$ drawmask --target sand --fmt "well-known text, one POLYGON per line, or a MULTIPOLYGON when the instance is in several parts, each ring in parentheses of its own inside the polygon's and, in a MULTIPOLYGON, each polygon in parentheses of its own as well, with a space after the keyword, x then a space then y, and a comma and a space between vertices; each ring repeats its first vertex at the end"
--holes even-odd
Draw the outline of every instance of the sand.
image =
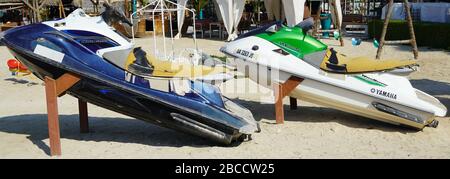
MULTIPOLYGON (((205 140, 143 122, 93 105, 88 106, 91 133, 79 134, 77 100, 69 95, 59 98, 59 104, 62 152, 62 157, 49 157, 49 150, 44 87, 39 79, 33 76, 19 77, 12 77, 6 66, 6 60, 12 57, 3 45, 0 49, 0 158, 450 158, 450 117, 436 118, 441 124, 436 128, 426 128, 422 131, 409 130, 331 109, 300 101, 298 110, 290 111, 288 105, 288 99, 285 99, 286 121, 284 125, 274 125, 273 97, 269 90, 261 88, 253 82, 246 79, 233 80, 221 85, 224 95, 233 99, 251 110, 257 120, 261 122, 262 133, 253 134, 253 140, 234 146, 226 147, 212 146, 205 140), (247 85, 244 90, 231 90, 237 83, 247 85), (262 89, 257 94, 256 89, 262 89)), ((410 76, 413 86, 435 96, 450 109, 450 53, 443 50, 420 48, 420 59, 421 69, 410 76)), ((352 47, 349 39, 345 39, 346 47, 337 46, 339 41, 329 40, 323 41, 337 50, 351 56, 364 55, 375 57, 376 50, 370 42, 363 42, 360 46, 352 47)), ((412 58, 409 46, 387 46, 383 54, 383 58, 412 58)), ((198 43, 200 48, 211 54, 223 56, 218 50, 225 42, 200 39, 198 43)), ((191 47, 192 39, 184 38, 176 41, 176 48, 191 47)), ((148 50, 153 47, 151 39, 138 39, 137 44, 148 50)))

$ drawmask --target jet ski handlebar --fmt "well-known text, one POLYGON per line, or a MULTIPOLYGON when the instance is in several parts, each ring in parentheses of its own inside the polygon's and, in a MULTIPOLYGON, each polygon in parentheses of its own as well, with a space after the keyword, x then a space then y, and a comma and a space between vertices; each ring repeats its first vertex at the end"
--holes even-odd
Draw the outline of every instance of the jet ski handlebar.
POLYGON ((123 11, 117 8, 110 5, 110 4, 106 2, 102 4, 105 8, 105 11, 101 13, 101 15, 103 19, 108 25, 112 25, 115 22, 119 22, 127 24, 130 26, 132 26, 132 24, 128 18, 125 15, 123 11))

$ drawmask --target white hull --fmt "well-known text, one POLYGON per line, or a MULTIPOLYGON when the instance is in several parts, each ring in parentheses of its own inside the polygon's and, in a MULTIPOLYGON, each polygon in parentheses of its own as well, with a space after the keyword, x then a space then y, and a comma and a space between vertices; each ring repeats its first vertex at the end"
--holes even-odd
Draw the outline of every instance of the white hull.
POLYGON ((230 42, 221 50, 231 56, 237 57, 235 61, 237 65, 238 71, 242 72, 252 80, 261 85, 271 88, 274 83, 284 83, 289 77, 294 76, 305 79, 298 87, 289 94, 289 96, 316 104, 328 107, 393 124, 398 125, 402 125, 420 129, 428 125, 433 124, 434 116, 446 116, 447 109, 437 99, 418 90, 412 87, 408 79, 404 77, 385 73, 379 73, 363 74, 369 79, 371 79, 383 85, 374 85, 357 78, 362 75, 351 75, 327 73, 291 55, 283 56, 272 51, 277 47, 257 37, 248 37, 252 40, 230 42), (374 104, 380 104, 391 107, 402 114, 394 114, 385 110, 377 109, 374 104), (236 53, 237 49, 246 51, 254 54, 249 56, 236 53), (251 49, 254 44, 259 44, 259 50, 255 51, 251 49), (408 117, 399 117, 406 113, 408 117))

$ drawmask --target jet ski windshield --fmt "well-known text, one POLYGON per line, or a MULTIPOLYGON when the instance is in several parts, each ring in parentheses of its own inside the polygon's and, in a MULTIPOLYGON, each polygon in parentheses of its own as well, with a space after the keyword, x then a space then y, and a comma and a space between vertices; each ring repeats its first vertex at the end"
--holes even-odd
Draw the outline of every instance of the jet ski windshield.
POLYGON ((282 26, 282 22, 280 21, 276 21, 271 23, 270 23, 259 28, 257 28, 241 35, 237 38, 234 40, 238 40, 246 37, 254 36, 258 34, 260 34, 266 32, 267 30, 268 29, 275 25, 278 27, 280 27, 282 26))
POLYGON ((103 3, 103 5, 105 8, 105 10, 101 15, 103 19, 107 24, 111 26, 114 22, 119 22, 127 24, 130 26, 132 26, 132 24, 125 16, 124 12, 121 10, 117 8, 111 6, 107 3, 103 3))

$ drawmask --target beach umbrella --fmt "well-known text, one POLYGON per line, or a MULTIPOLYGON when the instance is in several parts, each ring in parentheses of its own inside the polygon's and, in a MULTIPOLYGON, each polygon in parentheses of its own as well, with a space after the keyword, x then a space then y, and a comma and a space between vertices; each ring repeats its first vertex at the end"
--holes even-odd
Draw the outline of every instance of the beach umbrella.
POLYGON ((188 0, 177 0, 177 17, 178 33, 175 37, 177 39, 181 37, 181 32, 185 17, 185 8, 187 4, 188 0))
POLYGON ((281 0, 264 0, 264 4, 268 18, 268 20, 272 21, 274 20, 278 21, 282 19, 282 13, 281 0))
POLYGON ((216 0, 217 3, 219 7, 220 11, 224 24, 226 30, 229 35, 228 39, 226 40, 230 41, 236 38, 237 36, 237 28, 241 18, 245 5, 245 0, 216 0))
POLYGON ((303 21, 304 11, 304 5, 306 0, 282 0, 284 9, 284 14, 285 12, 286 19, 288 26, 294 26, 303 21))

